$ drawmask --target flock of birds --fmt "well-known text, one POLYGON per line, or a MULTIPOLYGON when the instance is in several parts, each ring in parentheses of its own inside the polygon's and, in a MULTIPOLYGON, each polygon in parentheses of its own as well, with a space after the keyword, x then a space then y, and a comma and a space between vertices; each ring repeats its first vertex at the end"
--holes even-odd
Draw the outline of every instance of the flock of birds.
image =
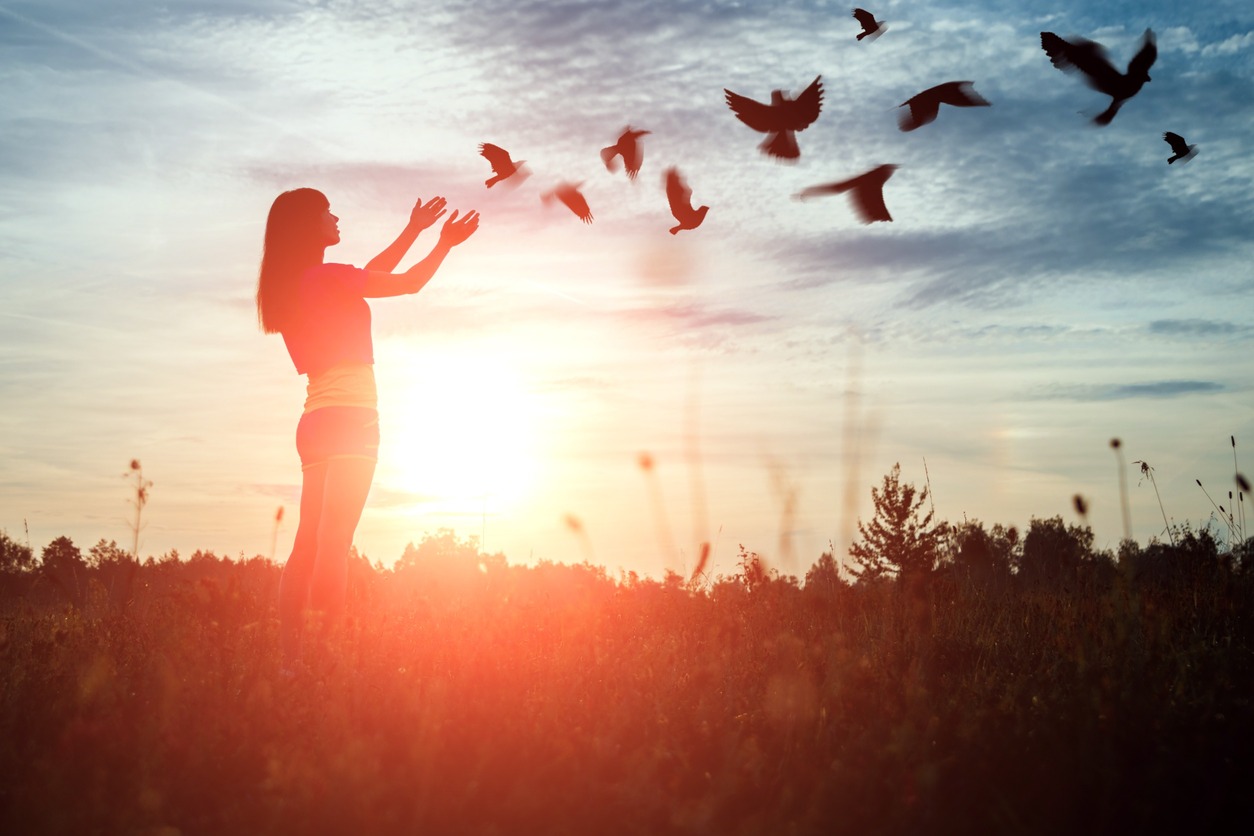
MULTIPOLYGON (((672 166, 664 172, 665 188, 671 211, 677 222, 669 231, 673 234, 699 227, 710 207, 703 205, 694 209, 692 205, 692 192, 677 168, 672 166)), ((608 171, 615 172, 621 160, 628 178, 635 181, 643 163, 643 148, 640 138, 652 132, 627 127, 615 143, 602 149, 601 156, 608 171)), ((528 176, 523 160, 513 160, 509 152, 499 146, 489 143, 479 145, 480 154, 491 164, 493 176, 486 181, 486 186, 490 188, 497 183, 511 180, 520 181, 528 176)), ((592 223, 593 216, 588 203, 577 184, 562 182, 540 196, 545 203, 557 199, 585 223, 592 223)))
MULTIPOLYGON (((1115 67, 1101 44, 1079 37, 1063 38, 1051 32, 1040 32, 1041 46, 1055 68, 1081 74, 1089 86, 1112 99, 1110 105, 1092 121, 1099 126, 1109 125, 1122 106, 1150 80, 1149 71, 1158 54, 1153 31, 1146 29, 1140 47, 1122 73, 1115 67)), ((795 161, 801 156, 796 134, 816 122, 822 109, 823 90, 821 75, 794 98, 779 90, 773 90, 768 104, 724 89, 726 104, 742 123, 765 137, 758 148, 766 155, 782 161, 795 161)), ((884 199, 883 188, 898 166, 886 163, 849 179, 807 187, 793 197, 802 200, 833 194, 849 193, 854 211, 863 223, 892 220, 884 199)), ((991 105, 974 90, 973 81, 951 81, 926 89, 900 104, 899 126, 902 131, 914 131, 937 119, 942 105, 967 108, 991 105)), ((676 225, 669 229, 671 234, 696 229, 705 219, 709 206, 692 206, 692 192, 676 167, 671 167, 664 172, 665 193, 676 225)), ((601 158, 607 170, 614 173, 621 162, 629 179, 636 180, 643 162, 642 137, 651 132, 627 127, 614 144, 601 149, 601 158)), ((519 182, 528 175, 522 160, 515 161, 505 149, 487 142, 479 146, 480 154, 490 163, 494 175, 486 181, 487 188, 504 181, 519 182)), ((578 184, 563 182, 541 195, 543 202, 560 201, 585 223, 592 223, 593 214, 578 184)), ((888 27, 863 8, 855 8, 851 15, 862 27, 855 40, 877 39, 888 27)), ((1163 137, 1173 152, 1166 162, 1186 161, 1196 155, 1196 147, 1174 132, 1164 132, 1163 137)))

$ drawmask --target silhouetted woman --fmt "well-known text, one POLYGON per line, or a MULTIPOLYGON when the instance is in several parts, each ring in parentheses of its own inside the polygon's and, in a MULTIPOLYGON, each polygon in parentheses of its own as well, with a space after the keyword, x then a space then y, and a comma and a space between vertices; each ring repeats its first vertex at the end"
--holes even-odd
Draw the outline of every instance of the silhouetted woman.
POLYGON ((416 293, 428 283, 453 246, 464 242, 477 229, 479 214, 473 210, 459 220, 456 211, 446 220, 432 253, 404 272, 392 273, 419 234, 447 212, 443 197, 416 203, 405 229, 394 242, 362 268, 323 262, 325 248, 340 242, 338 221, 321 191, 306 188, 283 192, 273 203, 268 216, 257 293, 258 315, 264 333, 281 333, 298 374, 308 375, 307 397, 295 436, 303 473, 299 521, 293 549, 282 573, 279 595, 280 635, 284 669, 290 672, 299 655, 306 612, 319 613, 324 626, 336 621, 343 610, 347 578, 347 556, 375 472, 379 435, 370 312, 366 299, 416 293))

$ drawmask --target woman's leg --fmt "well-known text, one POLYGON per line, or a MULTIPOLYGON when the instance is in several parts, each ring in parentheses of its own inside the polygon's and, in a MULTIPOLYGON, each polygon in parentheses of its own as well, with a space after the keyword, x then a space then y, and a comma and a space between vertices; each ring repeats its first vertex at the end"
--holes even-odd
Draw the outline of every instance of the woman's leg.
POLYGON ((347 561, 354 534, 370 490, 376 462, 363 458, 333 458, 327 462, 320 510, 318 514, 317 545, 309 586, 309 608, 321 613, 326 626, 336 622, 343 613, 347 583, 347 561))
POLYGON ((317 555, 319 526, 323 505, 328 463, 324 462, 304 468, 303 474, 298 526, 291 554, 282 572, 279 590, 280 639, 282 664, 285 669, 291 669, 300 656, 301 636, 305 613, 309 598, 310 584, 317 555))

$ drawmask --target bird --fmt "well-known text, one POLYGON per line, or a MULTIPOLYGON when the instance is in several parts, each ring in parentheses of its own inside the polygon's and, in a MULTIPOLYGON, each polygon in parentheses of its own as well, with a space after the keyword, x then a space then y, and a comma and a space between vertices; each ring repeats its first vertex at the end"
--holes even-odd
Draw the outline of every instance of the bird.
POLYGON ((1173 152, 1172 156, 1166 161, 1170 164, 1178 160, 1189 161, 1196 153, 1196 145, 1188 144, 1183 137, 1173 132, 1164 132, 1163 139, 1168 142, 1173 152))
POLYGON ((856 36, 856 40, 860 41, 865 38, 869 37, 873 40, 881 35, 886 28, 884 23, 877 20, 872 13, 860 8, 854 8, 851 15, 862 25, 863 31, 856 36))
POLYGON ((586 224, 592 223, 593 217, 586 199, 578 189, 583 183, 573 184, 562 182, 548 192, 542 194, 542 199, 546 204, 554 199, 558 199, 586 224))
POLYGON ((988 106, 991 104, 974 91, 971 81, 951 81, 930 88, 910 98, 899 106, 909 108, 899 113, 899 126, 902 131, 912 131, 935 120, 942 104, 960 107, 988 106))
POLYGON ((526 161, 521 160, 517 161, 512 160, 509 153, 505 149, 490 143, 481 143, 479 147, 479 152, 492 166, 494 176, 486 180, 486 186, 490 188, 497 183, 518 175, 520 180, 528 176, 525 170, 521 168, 526 161))
POLYGON ((796 99, 787 97, 781 89, 772 91, 770 105, 737 94, 725 88, 726 101, 739 120, 754 130, 767 134, 766 138, 759 146, 763 153, 784 160, 795 160, 801 156, 794 132, 803 130, 815 122, 820 112, 823 93, 821 77, 817 77, 796 99))
POLYGON ((621 157, 629 179, 635 180, 642 164, 643 154, 643 149, 639 138, 652 132, 645 130, 633 130, 629 125, 619 137, 615 144, 602 149, 600 154, 607 169, 612 172, 617 168, 617 157, 621 157))
POLYGON ((876 221, 893 221, 884 201, 883 186, 899 166, 894 164, 883 164, 850 179, 832 183, 810 186, 793 196, 800 200, 831 194, 849 192, 855 211, 865 225, 876 221))
POLYGON ((1111 62, 1102 44, 1074 36, 1069 41, 1051 32, 1040 32, 1042 47, 1055 67, 1065 71, 1081 71, 1086 81, 1092 88, 1111 97, 1112 101, 1108 108, 1092 120, 1098 125, 1106 125, 1111 122, 1123 103, 1138 93, 1145 83, 1150 82, 1149 70, 1157 58, 1156 39, 1151 29, 1145 29, 1141 46, 1128 65, 1126 73, 1120 73, 1111 62))
POLYGON ((696 229, 702 223, 710 207, 703 205, 694 210, 691 200, 692 192, 676 167, 670 167, 664 172, 665 189, 671 212, 679 223, 668 230, 673 236, 682 230, 696 229))

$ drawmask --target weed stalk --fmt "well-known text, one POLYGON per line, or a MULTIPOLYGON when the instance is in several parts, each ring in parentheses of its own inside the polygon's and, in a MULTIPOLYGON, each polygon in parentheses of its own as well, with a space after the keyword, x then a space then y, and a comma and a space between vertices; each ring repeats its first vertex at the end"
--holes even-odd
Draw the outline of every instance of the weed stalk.
POLYGON ((1160 508, 1164 520, 1166 532, 1173 547, 1175 546, 1174 535, 1167 517, 1153 473, 1153 469, 1146 461, 1138 460, 1133 463, 1140 465, 1142 477, 1147 477, 1154 488, 1155 492, 1160 508))

